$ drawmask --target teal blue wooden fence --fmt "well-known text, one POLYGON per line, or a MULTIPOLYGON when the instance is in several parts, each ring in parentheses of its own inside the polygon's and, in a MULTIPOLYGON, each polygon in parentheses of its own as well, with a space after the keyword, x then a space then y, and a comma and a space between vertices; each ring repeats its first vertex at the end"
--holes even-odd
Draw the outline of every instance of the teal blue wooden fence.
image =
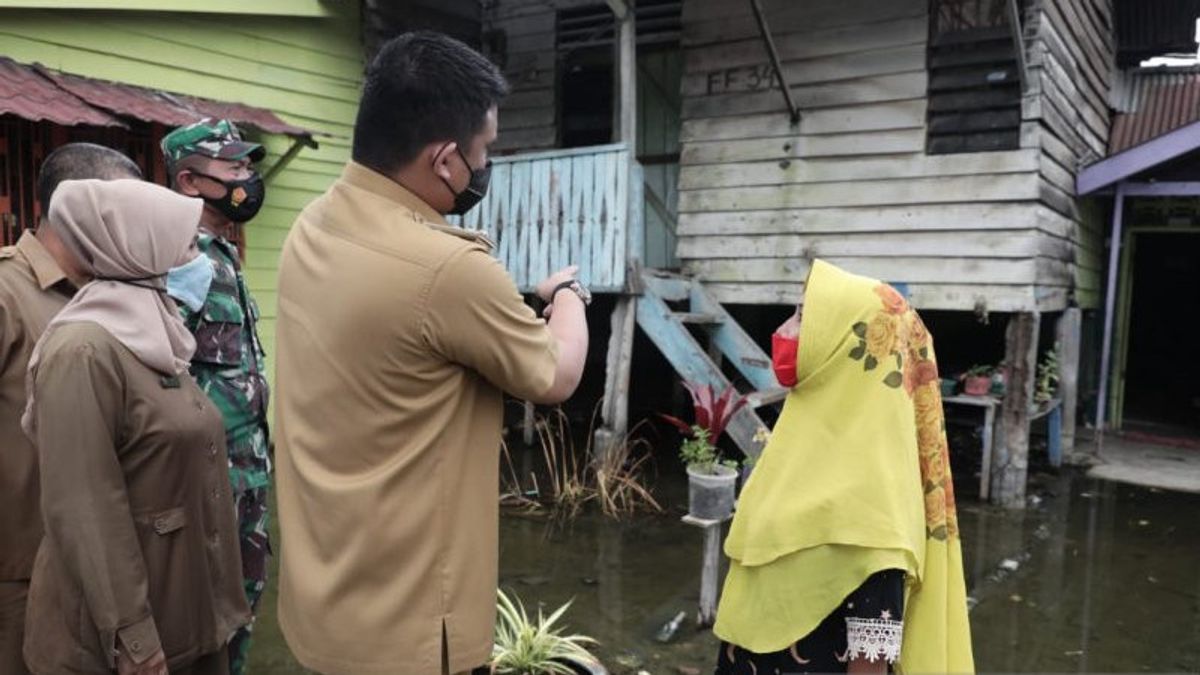
POLYGON ((580 266, 580 279, 595 292, 619 292, 624 289, 629 258, 640 257, 642 247, 640 166, 632 162, 624 144, 609 145, 515 155, 495 159, 488 195, 479 206, 462 218, 450 219, 461 227, 485 232, 496 244, 495 255, 503 262, 522 291, 528 291, 549 274, 572 263, 580 266))

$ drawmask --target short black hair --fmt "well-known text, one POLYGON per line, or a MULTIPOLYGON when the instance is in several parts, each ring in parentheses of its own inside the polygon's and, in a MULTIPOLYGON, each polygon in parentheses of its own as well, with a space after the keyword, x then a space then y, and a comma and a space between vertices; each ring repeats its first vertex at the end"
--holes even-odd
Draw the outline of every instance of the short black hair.
POLYGON ((113 180, 127 178, 144 178, 140 168, 126 155, 116 150, 92 143, 77 142, 60 146, 49 154, 41 164, 37 180, 37 197, 41 205, 43 213, 48 210, 51 197, 61 181, 90 179, 113 180))
POLYGON ((354 130, 352 157, 357 162, 382 173, 391 173, 411 163, 427 144, 441 140, 465 143, 483 128, 488 110, 499 103, 508 92, 508 85, 497 67, 485 57, 460 41, 436 32, 421 31, 403 34, 385 43, 368 69, 354 130))

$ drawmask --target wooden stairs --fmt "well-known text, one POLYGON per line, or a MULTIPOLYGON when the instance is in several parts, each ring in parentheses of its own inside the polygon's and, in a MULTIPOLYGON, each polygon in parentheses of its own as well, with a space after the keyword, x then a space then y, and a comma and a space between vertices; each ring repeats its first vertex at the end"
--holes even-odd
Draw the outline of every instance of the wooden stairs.
POLYGON ((685 381, 711 385, 717 393, 735 385, 723 372, 722 363, 728 363, 749 385, 749 391, 740 392, 750 400, 730 422, 727 432, 745 456, 757 458, 763 446, 754 436, 766 428, 756 409, 784 400, 788 391, 780 386, 772 370, 771 359, 708 291, 700 281, 690 277, 654 270, 643 270, 638 273, 642 294, 636 300, 636 322, 685 381))

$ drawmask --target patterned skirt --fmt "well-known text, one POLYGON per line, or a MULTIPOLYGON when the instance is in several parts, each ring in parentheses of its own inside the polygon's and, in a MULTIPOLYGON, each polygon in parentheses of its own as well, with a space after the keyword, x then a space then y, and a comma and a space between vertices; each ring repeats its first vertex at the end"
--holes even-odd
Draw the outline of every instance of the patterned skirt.
POLYGON ((898 661, 902 642, 904 589, 905 573, 900 570, 885 570, 871 576, 842 602, 816 629, 787 649, 769 654, 757 654, 727 643, 721 643, 715 675, 783 675, 803 673, 830 673, 845 672, 853 659, 865 659, 872 662, 885 661, 891 666, 898 661))

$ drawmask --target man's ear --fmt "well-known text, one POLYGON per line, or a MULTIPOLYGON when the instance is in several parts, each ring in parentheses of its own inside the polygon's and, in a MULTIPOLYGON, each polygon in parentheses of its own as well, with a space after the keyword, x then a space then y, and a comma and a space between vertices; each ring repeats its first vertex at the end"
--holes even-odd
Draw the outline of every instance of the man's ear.
POLYGON ((195 177, 190 170, 185 169, 181 169, 176 172, 175 181, 174 183, 178 192, 189 197, 200 197, 201 193, 195 183, 195 177))
POLYGON ((445 181, 450 181, 452 174, 449 164, 450 158, 455 155, 458 147, 456 141, 447 143, 431 144, 428 149, 435 174, 445 181))

